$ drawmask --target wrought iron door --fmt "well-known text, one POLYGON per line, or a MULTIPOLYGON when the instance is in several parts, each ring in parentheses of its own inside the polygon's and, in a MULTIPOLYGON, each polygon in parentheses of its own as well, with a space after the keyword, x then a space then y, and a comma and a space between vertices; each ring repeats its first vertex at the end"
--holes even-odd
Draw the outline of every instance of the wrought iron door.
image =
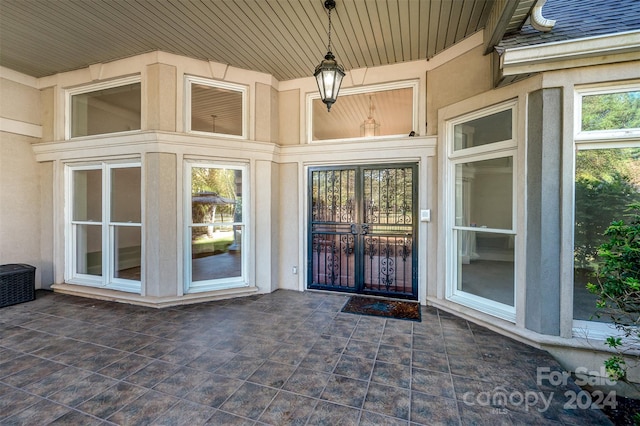
POLYGON ((314 168, 309 171, 309 222, 308 287, 312 288, 417 299, 417 260, 415 243, 417 235, 416 219, 417 209, 417 164, 408 165, 314 168))

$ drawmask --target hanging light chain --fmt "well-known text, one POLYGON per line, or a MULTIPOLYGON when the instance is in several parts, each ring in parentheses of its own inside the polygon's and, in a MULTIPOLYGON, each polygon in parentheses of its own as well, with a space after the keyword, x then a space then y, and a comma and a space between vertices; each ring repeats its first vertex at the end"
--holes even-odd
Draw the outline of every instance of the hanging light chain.
POLYGON ((328 10, 329 25, 328 26, 328 47, 327 49, 330 53, 331 51, 331 31, 332 27, 331 14, 333 7, 329 7, 328 10))

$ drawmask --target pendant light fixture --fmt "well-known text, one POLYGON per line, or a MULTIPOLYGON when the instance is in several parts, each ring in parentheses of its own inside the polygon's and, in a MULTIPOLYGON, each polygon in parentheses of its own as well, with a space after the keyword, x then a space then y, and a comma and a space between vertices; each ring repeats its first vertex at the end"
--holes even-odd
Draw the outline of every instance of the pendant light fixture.
POLYGON ((343 77, 345 76, 344 68, 338 64, 331 50, 331 12, 335 7, 336 4, 334 0, 326 0, 323 5, 328 11, 329 22, 328 31, 328 51, 321 63, 315 68, 314 76, 316 79, 322 102, 326 104, 329 112, 332 105, 336 101, 343 77))
POLYGON ((372 101, 372 96, 369 96, 369 113, 368 118, 364 120, 363 124, 360 125, 361 131, 361 137, 373 137, 379 135, 379 130, 380 124, 376 122, 376 121, 373 117, 373 111, 374 109, 372 101))

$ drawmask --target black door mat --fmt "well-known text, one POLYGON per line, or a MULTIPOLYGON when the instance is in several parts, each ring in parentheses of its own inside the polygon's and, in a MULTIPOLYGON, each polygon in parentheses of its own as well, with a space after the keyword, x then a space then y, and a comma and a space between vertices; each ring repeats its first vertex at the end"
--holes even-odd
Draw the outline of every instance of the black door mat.
POLYGON ((416 302, 410 302, 372 298, 359 296, 352 296, 344 306, 342 312, 391 318, 421 322, 421 317, 420 304, 416 302))

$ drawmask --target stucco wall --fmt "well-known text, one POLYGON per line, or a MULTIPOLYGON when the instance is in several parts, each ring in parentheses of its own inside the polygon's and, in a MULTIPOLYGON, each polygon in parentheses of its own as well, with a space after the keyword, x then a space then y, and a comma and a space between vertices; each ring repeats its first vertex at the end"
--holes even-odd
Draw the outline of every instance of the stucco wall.
MULTIPOLYGON (((39 289, 41 283, 41 243, 40 189, 39 170, 32 148, 32 144, 38 142, 38 138, 0 130, 0 207, 0 264, 13 263, 26 263, 36 267, 36 285, 39 289)), ((0 120, 3 120, 3 126, 29 129, 38 128, 41 115, 40 92, 35 88, 4 78, 0 78, 0 120)))
POLYGON ((2 96, 0 96, 0 116, 4 118, 35 124, 40 124, 41 120, 40 107, 40 94, 38 90, 10 80, 5 78, 0 78, 0 92, 2 96))
POLYGON ((300 143, 300 95, 300 90, 289 90, 287 91, 282 91, 278 94, 280 99, 279 106, 279 143, 282 145, 292 145, 300 143))
POLYGON ((256 100, 255 125, 255 139, 259 141, 274 142, 278 142, 278 93, 272 86, 260 83, 255 84, 256 100))
POLYGON ((176 67, 171 65, 156 63, 147 66, 147 82, 146 101, 144 111, 146 111, 146 129, 151 129, 167 131, 176 131, 176 126, 177 106, 176 102, 177 74, 176 67))
POLYGON ((303 265, 298 265, 299 253, 299 221, 303 219, 303 212, 299 210, 300 197, 303 196, 298 180, 298 163, 287 163, 280 165, 280 186, 279 215, 277 219, 279 222, 279 231, 278 239, 280 260, 279 277, 279 284, 280 288, 292 290, 299 290, 299 285, 298 280, 304 269, 303 265), (296 270, 294 274, 294 266, 296 270))
POLYGON ((433 135, 437 134, 438 125, 437 121, 439 109, 492 89, 491 56, 483 56, 483 47, 479 46, 427 72, 427 135, 433 135))
POLYGON ((35 141, 31 138, 2 131, 0 135, 0 207, 0 263, 26 263, 36 267, 38 274, 37 284, 40 285, 39 268, 41 262, 40 251, 40 182, 37 178, 39 171, 30 145, 35 141))
POLYGON ((47 141, 54 140, 55 108, 55 91, 53 87, 49 87, 40 91, 41 118, 42 132, 42 140, 47 141))
POLYGON ((146 197, 142 200, 145 204, 145 232, 144 236, 145 250, 144 268, 145 272, 145 294, 157 297, 175 295, 178 291, 177 287, 178 279, 177 227, 176 218, 178 209, 176 192, 177 188, 176 156, 169 153, 147 153, 145 160, 145 180, 144 185, 146 197))

